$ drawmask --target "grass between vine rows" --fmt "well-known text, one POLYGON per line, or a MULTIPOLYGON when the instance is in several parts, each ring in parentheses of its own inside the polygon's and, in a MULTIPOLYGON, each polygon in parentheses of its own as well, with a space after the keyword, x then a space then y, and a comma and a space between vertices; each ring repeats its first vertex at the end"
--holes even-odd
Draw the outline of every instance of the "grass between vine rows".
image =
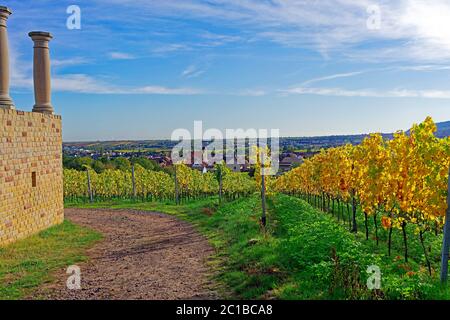
POLYGON ((100 234, 87 228, 80 227, 66 220, 62 224, 50 228, 38 234, 4 247, 0 249, 0 300, 11 300, 28 298, 32 298, 33 289, 35 289, 44 283, 53 280, 52 273, 58 269, 87 260, 85 253, 87 248, 91 247, 95 242, 101 239, 100 234))
POLYGON ((403 250, 401 234, 395 232, 393 236, 392 253, 389 257, 385 243, 387 231, 379 229, 379 246, 373 239, 365 240, 363 221, 359 221, 360 231, 357 235, 349 233, 346 224, 338 222, 335 217, 322 212, 300 199, 283 195, 276 195, 269 198, 268 224, 266 230, 260 229, 259 218, 261 210, 259 194, 253 196, 226 203, 219 207, 215 197, 183 203, 179 207, 170 202, 164 203, 150 202, 134 202, 130 200, 114 200, 90 204, 82 203, 68 203, 67 206, 89 208, 133 209, 164 212, 193 223, 209 240, 216 252, 212 265, 214 270, 214 278, 227 288, 221 293, 227 298, 261 299, 450 299, 450 292, 438 283, 440 237, 428 237, 425 242, 426 246, 431 248, 430 255, 434 272, 430 277, 423 260, 423 253, 420 243, 412 230, 408 230, 410 253, 409 263, 405 263, 402 258, 403 250), (368 290, 366 283, 369 274, 365 271, 369 265, 378 265, 382 273, 380 290, 368 290))

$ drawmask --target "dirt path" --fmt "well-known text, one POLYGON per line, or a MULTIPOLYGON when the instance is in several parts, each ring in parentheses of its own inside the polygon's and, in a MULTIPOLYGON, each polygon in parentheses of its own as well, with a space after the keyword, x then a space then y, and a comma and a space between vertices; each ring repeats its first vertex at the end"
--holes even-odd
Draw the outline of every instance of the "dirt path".
POLYGON ((87 263, 79 265, 81 269, 81 290, 66 290, 66 281, 68 276, 63 269, 57 275, 57 281, 41 289, 35 297, 47 299, 214 299, 218 297, 209 278, 210 271, 207 266, 207 261, 213 251, 205 239, 194 230, 192 226, 173 217, 164 214, 133 211, 66 209, 65 214, 67 219, 77 224, 97 230, 104 235, 104 240, 88 251, 90 259, 87 263))

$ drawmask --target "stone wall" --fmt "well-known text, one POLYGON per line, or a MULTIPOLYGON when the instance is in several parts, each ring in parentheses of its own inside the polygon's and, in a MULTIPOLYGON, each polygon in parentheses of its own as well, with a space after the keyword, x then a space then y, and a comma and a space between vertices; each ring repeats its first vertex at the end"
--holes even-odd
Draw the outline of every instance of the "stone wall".
POLYGON ((50 226, 61 223, 64 217, 63 204, 62 141, 62 129, 61 117, 56 115, 33 112, 10 110, 0 108, 0 246, 10 243, 42 230, 50 226))

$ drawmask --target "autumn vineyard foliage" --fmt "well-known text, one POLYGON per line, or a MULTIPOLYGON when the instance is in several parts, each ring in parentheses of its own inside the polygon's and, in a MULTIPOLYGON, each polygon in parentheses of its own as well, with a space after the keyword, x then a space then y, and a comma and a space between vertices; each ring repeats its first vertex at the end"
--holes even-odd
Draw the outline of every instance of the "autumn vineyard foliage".
MULTIPOLYGON (((379 134, 371 134, 358 146, 349 145, 323 150, 315 156, 305 161, 302 165, 279 177, 273 187, 275 191, 303 197, 307 201, 325 211, 335 214, 340 220, 347 219, 351 231, 356 232, 358 228, 356 214, 361 211, 364 216, 366 239, 369 239, 368 219, 373 219, 375 226, 375 239, 378 245, 378 224, 389 232, 388 246, 390 251, 392 232, 398 230, 403 233, 405 261, 408 260, 408 240, 406 236, 406 227, 411 225, 422 243, 426 232, 439 233, 443 228, 447 206, 447 187, 450 162, 450 138, 440 139, 435 137, 436 126, 431 118, 427 118, 423 123, 413 126, 409 133, 397 132, 391 140, 386 140, 379 134)), ((424 246, 425 257, 427 253, 424 246)))
MULTIPOLYGON (((97 173, 90 168, 88 168, 91 185, 91 190, 94 197, 100 199, 123 198, 132 198, 135 196, 143 200, 157 200, 162 201, 175 199, 175 180, 173 176, 163 171, 159 171, 147 170, 136 163, 134 172, 135 182, 135 194, 133 190, 133 176, 131 171, 115 170, 106 170, 101 173, 97 173)), ((219 183, 217 178, 213 172, 203 173, 197 170, 192 169, 183 164, 178 164, 176 169, 177 173, 176 177, 179 191, 179 195, 181 199, 194 199, 207 196, 218 195, 219 183)), ((224 197, 231 199, 248 195, 254 193, 257 189, 256 182, 245 173, 237 173, 226 169, 223 175, 222 188, 224 197)), ((88 176, 86 171, 79 171, 72 169, 64 169, 64 195, 66 199, 86 198, 89 194, 88 187, 88 176)))

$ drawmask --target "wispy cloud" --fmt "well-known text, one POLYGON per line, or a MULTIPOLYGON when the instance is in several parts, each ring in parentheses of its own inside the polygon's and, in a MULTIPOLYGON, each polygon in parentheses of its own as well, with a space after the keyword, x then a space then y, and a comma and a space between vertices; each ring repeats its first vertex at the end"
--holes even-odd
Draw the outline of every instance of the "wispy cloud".
POLYGON ((110 52, 109 55, 110 58, 114 60, 130 60, 135 58, 134 55, 128 53, 120 52, 110 52))
POLYGON ((152 50, 153 53, 158 54, 162 54, 171 53, 173 52, 190 50, 192 49, 188 46, 184 44, 169 44, 165 45, 162 45, 153 49, 152 50))
MULTIPOLYGON (((85 74, 69 74, 67 75, 57 75, 52 78, 52 90, 56 92, 67 92, 87 94, 105 94, 154 95, 195 95, 203 93, 202 90, 191 88, 176 88, 161 86, 151 86, 129 87, 114 85, 85 74)), ((21 75, 12 79, 12 87, 14 88, 32 90, 33 86, 32 78, 21 75)))
POLYGON ((366 72, 367 71, 356 71, 354 72, 342 73, 325 76, 312 79, 306 81, 301 84, 304 86, 306 86, 315 83, 320 82, 337 79, 342 78, 346 78, 355 76, 360 75, 366 72))
POLYGON ((349 97, 361 97, 384 98, 419 98, 442 99, 450 99, 450 90, 418 90, 400 89, 388 90, 360 89, 356 90, 339 88, 323 88, 301 87, 297 87, 278 91, 284 95, 296 94, 299 95, 315 95, 326 96, 349 97))
MULTIPOLYGON (((203 93, 203 90, 192 88, 181 88, 161 86, 156 85, 150 86, 141 86, 131 87, 117 85, 87 74, 54 74, 51 79, 53 92, 69 92, 87 94, 104 94, 157 95, 195 95, 203 93)), ((23 89, 30 91, 33 90, 32 68, 32 64, 21 62, 20 56, 13 46, 10 51, 11 73, 11 86, 12 90, 23 89)), ((60 67, 65 66, 77 65, 90 62, 86 59, 77 57, 76 58, 61 60, 52 60, 52 66, 60 67)))
POLYGON ((174 88, 162 86, 149 86, 129 87, 113 85, 84 74, 74 74, 71 75, 55 77, 53 80, 53 87, 55 91, 84 93, 89 94, 121 94, 164 95, 194 95, 202 93, 201 90, 190 88, 174 88))
POLYGON ((171 88, 160 86, 146 86, 142 87, 127 89, 120 89, 117 93, 126 94, 146 94, 167 95, 196 95, 204 93, 202 90, 190 88, 171 88))
POLYGON ((221 34, 205 31, 199 36, 206 41, 197 43, 198 46, 202 46, 215 47, 223 46, 229 44, 238 42, 243 40, 241 36, 233 35, 221 34))
POLYGON ((265 90, 259 89, 247 89, 245 90, 240 91, 236 94, 239 96, 243 96, 256 97, 264 96, 268 94, 269 93, 265 90))
POLYGON ((205 72, 205 70, 201 69, 194 65, 189 65, 181 74, 182 77, 187 78, 194 78, 199 76, 205 72))
POLYGON ((32 65, 31 61, 27 62, 20 61, 20 55, 14 46, 10 46, 10 84, 13 89, 18 88, 32 88, 33 82, 31 75, 32 69, 32 65))
POLYGON ((388 72, 427 72, 446 71, 450 70, 450 65, 407 65, 403 66, 399 65, 400 66, 393 66, 377 68, 367 69, 358 71, 354 71, 342 73, 333 74, 315 78, 303 82, 300 86, 308 86, 314 83, 322 82, 332 80, 344 78, 349 78, 365 74, 373 73, 388 72))
POLYGON ((400 71, 409 71, 424 72, 439 71, 443 71, 450 70, 450 65, 412 65, 410 66, 399 66, 392 69, 394 69, 400 71))
POLYGON ((63 67, 80 65, 90 63, 90 60, 86 58, 82 57, 73 57, 75 58, 63 59, 52 59, 51 61, 51 65, 54 67, 63 67))

